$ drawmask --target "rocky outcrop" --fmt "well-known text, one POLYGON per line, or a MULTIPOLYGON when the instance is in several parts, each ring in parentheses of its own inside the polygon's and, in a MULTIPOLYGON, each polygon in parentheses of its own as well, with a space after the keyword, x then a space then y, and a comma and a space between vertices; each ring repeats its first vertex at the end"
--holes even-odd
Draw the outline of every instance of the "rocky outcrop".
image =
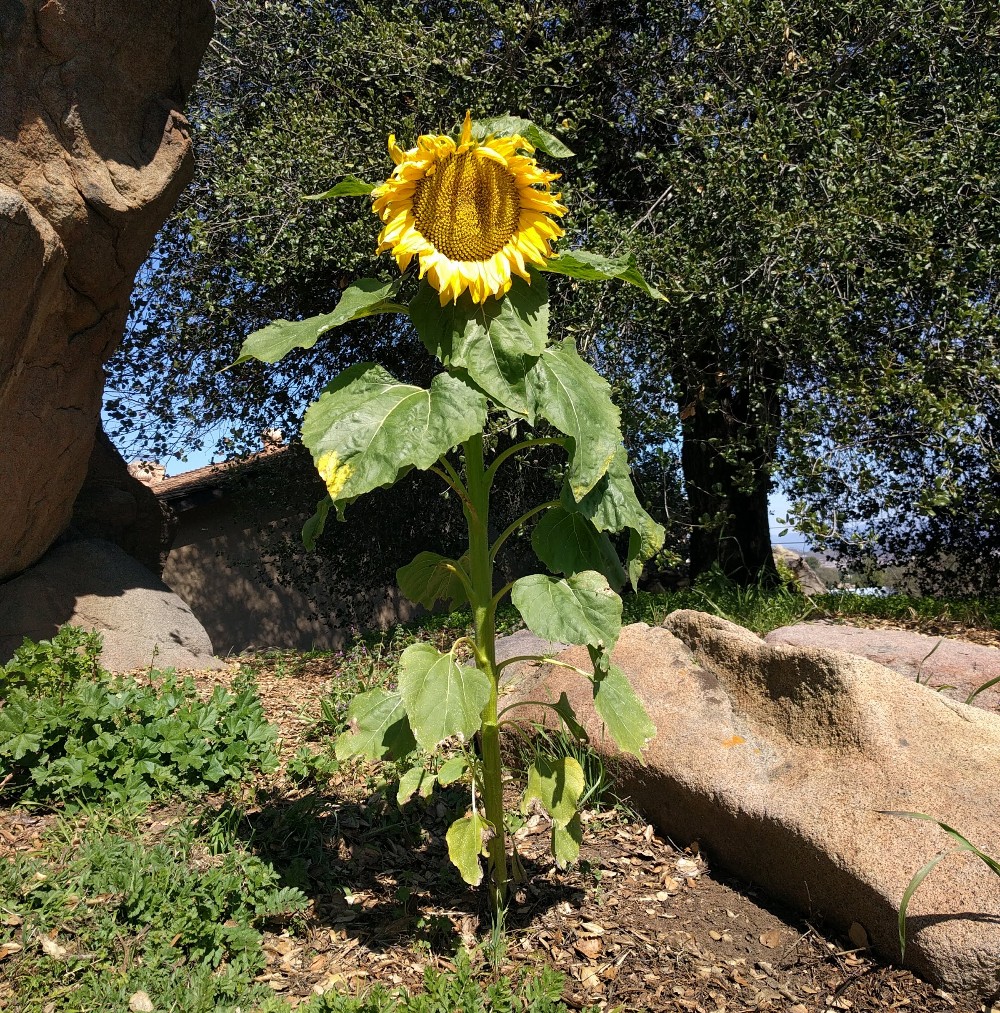
POLYGON ((63 544, 49 551, 36 566, 0 587, 0 664, 6 662, 26 637, 34 641, 51 638, 63 623, 101 632, 103 640, 101 663, 112 672, 126 672, 141 668, 214 669, 226 667, 215 656, 208 635, 187 606, 171 589, 117 546, 99 539, 84 539, 63 544))
POLYGON ((787 568, 793 576, 800 590, 807 595, 825 594, 828 588, 821 578, 802 555, 782 545, 774 545, 771 550, 776 566, 787 568))
POLYGON ((0 425, 5 438, 0 465, 0 580, 18 573, 38 559, 69 522, 73 504, 86 474, 101 406, 104 363, 121 340, 134 276, 194 166, 188 125, 181 111, 211 33, 213 10, 208 0, 26 0, 0 5, 0 218, 0 425))
MULTIPOLYGON (((713 861, 780 899, 847 932, 857 922, 878 954, 898 961, 897 910, 911 876, 939 851, 954 850, 953 842, 932 824, 883 814, 881 810, 925 811, 957 828, 989 855, 1000 855, 996 777, 1000 764, 1000 717, 956 702, 870 661, 822 649, 768 645, 748 631, 716 617, 685 611, 670 615, 660 629, 638 624, 625 628, 614 653, 658 727, 643 766, 613 750, 594 711, 588 681, 564 668, 521 663, 511 675, 507 700, 555 700, 565 691, 597 749, 614 758, 618 782, 648 819, 681 845, 697 840, 713 861)), ((906 965, 951 990, 990 996, 1000 987, 1000 888, 996 877, 973 855, 951 855, 934 869, 911 900, 906 965)), ((542 709, 518 708, 519 721, 552 722, 542 709)), ((572 647, 559 660, 587 668, 587 651, 572 647)))
POLYGON ((165 504, 161 504, 150 487, 135 477, 102 428, 98 428, 84 483, 74 503, 70 526, 64 537, 68 540, 79 538, 99 538, 116 544, 158 577, 162 574, 164 563, 176 525, 176 518, 165 504))
MULTIPOLYGON (((809 622, 776 629, 765 636, 766 643, 835 650, 866 658, 895 671, 911 680, 921 682, 951 699, 964 701, 982 687, 1000 678, 1000 649, 937 636, 931 636, 905 630, 863 628, 826 622, 809 622)), ((1000 712, 1000 681, 976 694, 972 705, 1000 712)))

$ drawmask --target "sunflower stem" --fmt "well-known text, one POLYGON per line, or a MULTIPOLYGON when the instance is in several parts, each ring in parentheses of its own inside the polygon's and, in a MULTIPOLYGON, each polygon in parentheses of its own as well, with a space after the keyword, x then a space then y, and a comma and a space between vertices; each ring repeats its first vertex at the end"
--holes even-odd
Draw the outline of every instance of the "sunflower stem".
POLYGON ((477 665, 490 679, 490 698, 482 713, 481 736, 482 760, 482 792, 486 818, 494 832, 488 843, 488 878, 490 898, 495 917, 501 910, 506 898, 508 876, 504 819, 502 775, 498 714, 498 675, 495 658, 495 606, 493 598, 493 567, 490 551, 488 524, 490 487, 483 461, 483 434, 476 434, 463 445, 469 501, 465 511, 469 535, 469 566, 472 589, 471 602, 474 622, 477 665))

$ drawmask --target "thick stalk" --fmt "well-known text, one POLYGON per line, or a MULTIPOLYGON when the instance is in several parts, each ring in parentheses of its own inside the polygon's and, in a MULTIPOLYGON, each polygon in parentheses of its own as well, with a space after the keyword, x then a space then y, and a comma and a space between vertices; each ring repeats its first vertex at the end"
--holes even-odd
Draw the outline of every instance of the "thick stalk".
POLYGON ((477 665, 490 679, 491 695, 482 715, 482 788, 486 818, 495 830, 488 846, 490 895, 495 912, 499 910, 505 900, 507 885, 507 869, 498 713, 498 676, 495 659, 495 606, 493 600, 493 572, 488 529, 489 503, 489 479, 484 468, 482 435, 475 435, 465 443, 466 483, 469 499, 465 511, 469 534, 469 567, 473 594, 471 603, 474 617, 477 665))

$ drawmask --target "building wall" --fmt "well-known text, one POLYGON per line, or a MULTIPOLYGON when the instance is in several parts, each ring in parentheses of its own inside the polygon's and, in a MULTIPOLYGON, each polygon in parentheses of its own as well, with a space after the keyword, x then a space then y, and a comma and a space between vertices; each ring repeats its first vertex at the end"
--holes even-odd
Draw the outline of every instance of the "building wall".
MULTIPOLYGON (((271 520, 264 518, 252 528, 234 520, 225 496, 217 496, 206 503, 183 510, 163 572, 163 579, 188 605, 209 634, 216 654, 222 657, 249 649, 285 648, 303 650, 316 648, 336 649, 342 646, 350 632, 339 627, 335 618, 313 615, 315 610, 306 594, 286 586, 271 586, 258 574, 258 567, 274 578, 274 569, 263 558, 259 529, 271 520)), ((364 595, 362 626, 383 628, 413 618, 424 610, 403 599, 396 588, 373 590, 364 595)))

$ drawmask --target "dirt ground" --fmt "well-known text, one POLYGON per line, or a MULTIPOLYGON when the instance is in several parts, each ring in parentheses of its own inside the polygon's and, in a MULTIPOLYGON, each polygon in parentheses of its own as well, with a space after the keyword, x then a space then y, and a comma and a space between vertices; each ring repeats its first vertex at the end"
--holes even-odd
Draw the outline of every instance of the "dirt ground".
MULTIPOLYGON (((449 823, 465 804, 463 791, 411 803, 400 812, 393 804, 372 804, 373 773, 345 767, 320 789, 304 790, 279 777, 251 793, 246 802, 248 840, 303 888, 313 903, 294 931, 273 925, 264 939, 270 962, 261 979, 294 1005, 316 992, 332 989, 360 992, 373 983, 419 987, 425 967, 450 968, 457 945, 464 944, 476 962, 509 974, 547 961, 567 975, 564 999, 570 1006, 675 1013, 802 1013, 908 1011, 915 1013, 970 1013, 988 1008, 939 990, 907 971, 887 966, 850 941, 826 933, 822 925, 782 908, 711 866, 711 857, 674 846, 624 805, 586 811, 581 861, 563 873, 555 868, 549 855, 548 825, 532 816, 513 838, 528 879, 516 889, 502 946, 490 945, 490 921, 481 892, 467 888, 449 862, 443 836, 449 823)), ((332 661, 317 659, 278 673, 257 661, 259 687, 268 716, 281 729, 283 762, 293 755, 313 728, 333 674, 332 661)), ((0 809, 0 853, 37 848, 50 817, 0 809)), ((201 686, 228 682, 237 669, 197 675, 201 686)), ((149 814, 151 824, 171 819, 169 811, 149 814)))

